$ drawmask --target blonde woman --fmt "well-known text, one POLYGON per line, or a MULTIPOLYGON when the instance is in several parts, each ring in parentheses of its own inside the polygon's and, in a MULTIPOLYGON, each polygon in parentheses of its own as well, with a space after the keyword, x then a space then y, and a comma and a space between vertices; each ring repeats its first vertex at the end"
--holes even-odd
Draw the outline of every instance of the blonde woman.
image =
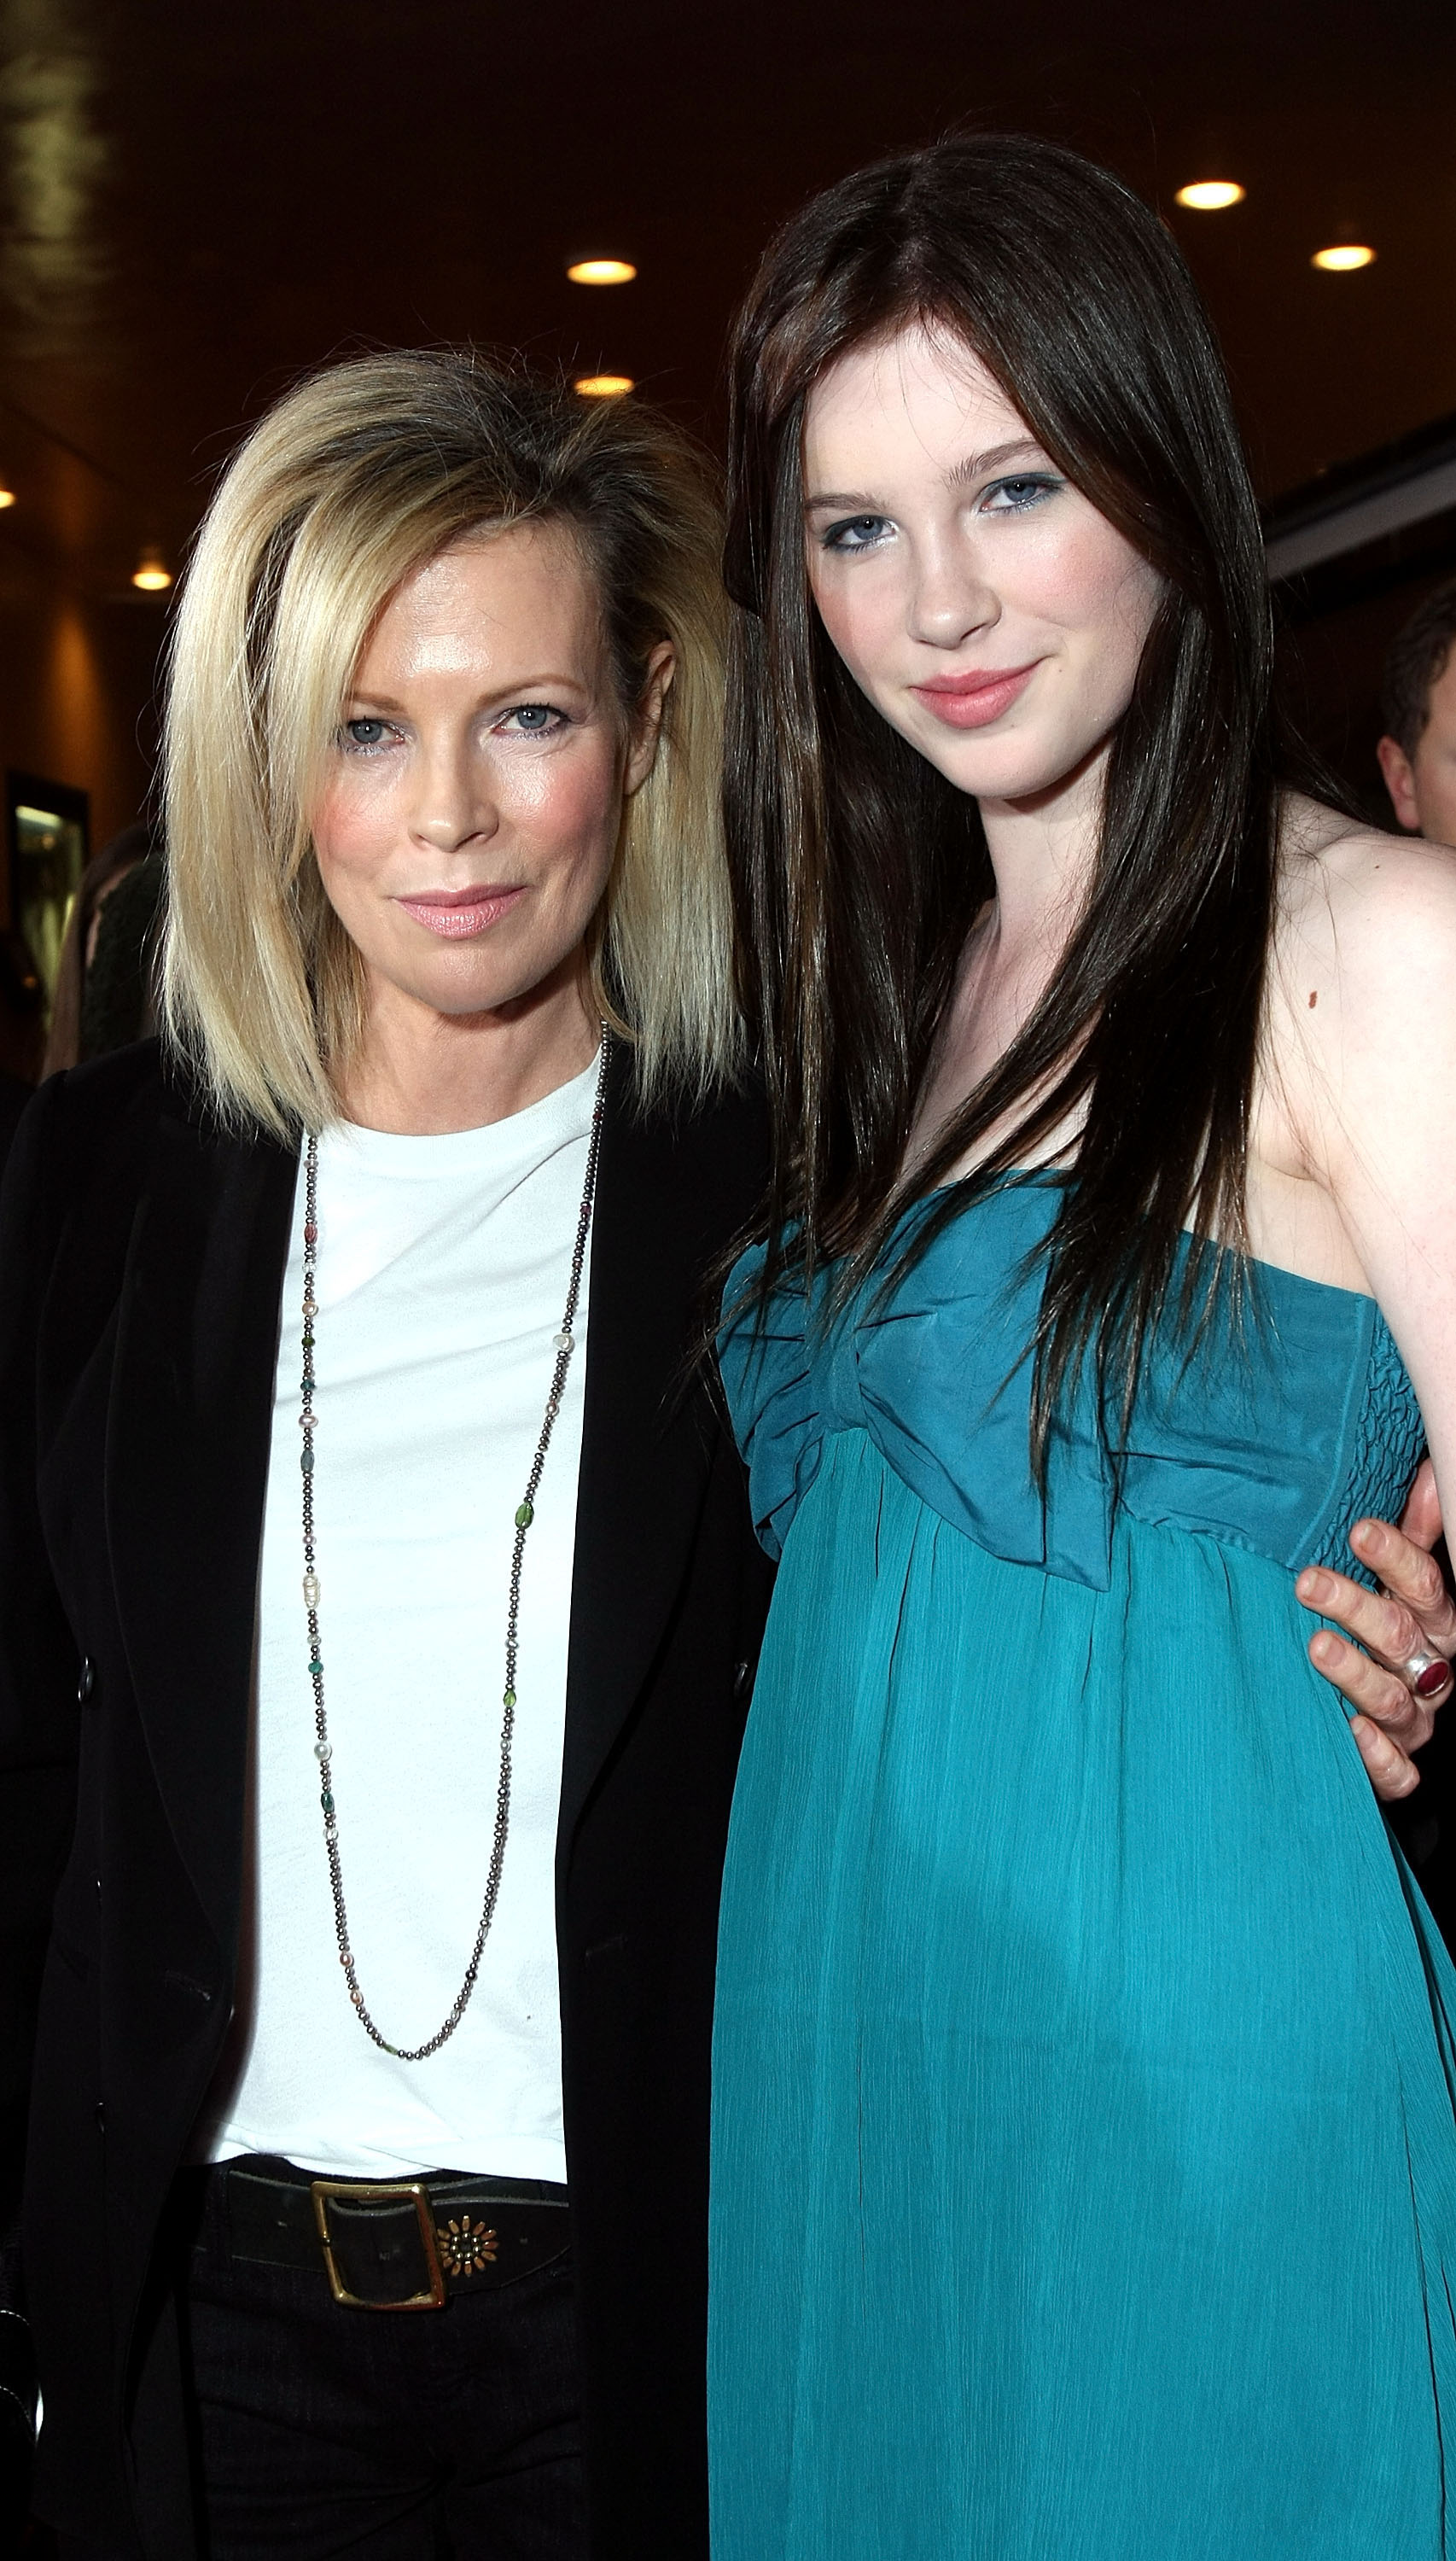
POLYGON ((662 422, 460 357, 402 355, 345 364, 283 399, 234 460, 201 534, 178 623, 168 730, 169 1048, 148 1044, 52 1083, 31 1113, 11 1172, 3 1323, 4 1709, 10 2093, 23 2087, 40 1966, 22 2251, 44 2395, 36 2502, 74 2553, 623 2555, 701 2549, 708 2037, 718 1881, 734 1762, 766 1594, 731 1444, 704 1389, 678 1392, 700 1280, 761 1182, 756 1115, 729 1095, 737 1044, 717 805, 720 659, 715 518, 689 454, 662 422))

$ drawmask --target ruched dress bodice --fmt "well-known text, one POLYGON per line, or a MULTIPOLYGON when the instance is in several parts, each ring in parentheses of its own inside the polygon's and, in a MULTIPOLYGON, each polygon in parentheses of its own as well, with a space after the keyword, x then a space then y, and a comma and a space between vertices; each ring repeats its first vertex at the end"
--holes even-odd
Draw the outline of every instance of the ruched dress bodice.
POLYGON ((1456 2422, 1456 2160, 1447 2022, 1456 1983, 1364 1776, 1338 1696, 1312 1672, 1292 1573, 1311 1560, 1343 1563, 1354 1518, 1398 1507, 1424 1439, 1411 1384, 1373 1301, 1257 1265, 1237 1324, 1219 1307, 1192 1355, 1172 1320, 1151 1348, 1129 1425, 1110 1451, 1084 1395, 1056 1420, 1040 1488, 1029 1461, 1030 1353, 1055 1185, 1019 1178, 952 1223, 905 1278, 826 1328, 795 1290, 728 1326, 721 1355, 761 1538, 782 1563, 735 1796, 723 1910, 715 2061, 712 2358, 714 2561, 1430 2561, 1449 2552, 1441 2444, 1456 2422))
MULTIPOLYGON (((722 1356, 761 1542, 777 1555, 832 1435, 863 1430, 900 1479, 936 1514, 995 1555, 1103 1590, 1109 1582, 1114 1506, 1129 1519, 1214 1537, 1294 1572, 1316 1561, 1355 1571, 1346 1532, 1361 1512, 1397 1512, 1425 1440, 1410 1380, 1375 1300, 1264 1265, 1253 1266, 1242 1309, 1216 1311, 1192 1359, 1171 1323, 1149 1359, 1127 1438, 1113 1458, 1085 1393, 1053 1428, 1042 1491, 1029 1466, 1030 1350, 1043 1275, 1039 1257, 1056 1204, 1052 1180, 1020 1177, 940 1236, 883 1306, 871 1301, 825 1334, 797 1290, 781 1294, 758 1331, 745 1321, 729 1330, 722 1356)), ((759 1257, 747 1256, 726 1293, 731 1307, 759 1257)))

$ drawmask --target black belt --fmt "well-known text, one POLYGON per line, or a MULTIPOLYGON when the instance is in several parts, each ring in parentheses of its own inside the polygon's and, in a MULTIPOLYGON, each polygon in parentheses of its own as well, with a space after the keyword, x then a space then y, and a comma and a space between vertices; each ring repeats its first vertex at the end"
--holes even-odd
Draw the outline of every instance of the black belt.
POLYGON ((307 2270, 328 2280, 337 2303, 354 2307, 439 2309, 455 2292, 506 2286, 566 2255, 568 2245, 567 2189, 552 2182, 443 2173, 384 2182, 314 2178, 283 2160, 225 2163, 231 2253, 239 2260, 307 2270))

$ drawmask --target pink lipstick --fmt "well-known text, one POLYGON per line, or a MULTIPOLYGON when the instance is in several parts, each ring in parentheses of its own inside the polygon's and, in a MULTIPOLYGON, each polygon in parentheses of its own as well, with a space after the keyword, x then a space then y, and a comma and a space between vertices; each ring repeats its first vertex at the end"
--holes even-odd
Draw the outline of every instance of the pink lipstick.
POLYGON ((910 689, 940 721, 957 729, 981 728, 995 722, 1017 701, 1041 662, 1035 661, 1015 669, 981 671, 960 676, 930 679, 910 689))
POLYGON ((522 886, 475 884, 459 890, 431 889, 397 897, 395 903, 431 933, 445 939, 463 939, 478 935, 500 920, 524 895, 522 886))

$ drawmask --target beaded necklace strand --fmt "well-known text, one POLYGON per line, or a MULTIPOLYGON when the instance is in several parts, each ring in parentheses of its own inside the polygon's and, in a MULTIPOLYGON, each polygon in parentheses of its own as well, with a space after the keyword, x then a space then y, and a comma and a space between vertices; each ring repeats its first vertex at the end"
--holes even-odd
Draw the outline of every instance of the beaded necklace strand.
POLYGON ((379 2048, 398 2059, 414 2062, 432 2055, 451 2037, 471 1999, 496 1907, 510 1819, 521 1580, 527 1538, 535 1516, 535 1504, 575 1342, 574 1327, 595 1191, 611 1036, 603 1023, 586 1170, 563 1324, 554 1340, 555 1368, 524 1496, 516 1511, 506 1629, 499 1777, 493 1841, 480 1920, 462 1984, 440 2028, 415 2048, 399 2048, 385 2037, 371 2013, 358 1980, 345 1904, 331 1746, 326 1717, 314 1518, 316 1280, 318 1247, 317 1183, 318 1137, 310 1132, 304 1155, 305 1197, 301 1410, 303 1596, 305 1602, 316 1736, 313 1751, 320 1770, 323 1826, 340 1963, 359 2022, 379 2048))

